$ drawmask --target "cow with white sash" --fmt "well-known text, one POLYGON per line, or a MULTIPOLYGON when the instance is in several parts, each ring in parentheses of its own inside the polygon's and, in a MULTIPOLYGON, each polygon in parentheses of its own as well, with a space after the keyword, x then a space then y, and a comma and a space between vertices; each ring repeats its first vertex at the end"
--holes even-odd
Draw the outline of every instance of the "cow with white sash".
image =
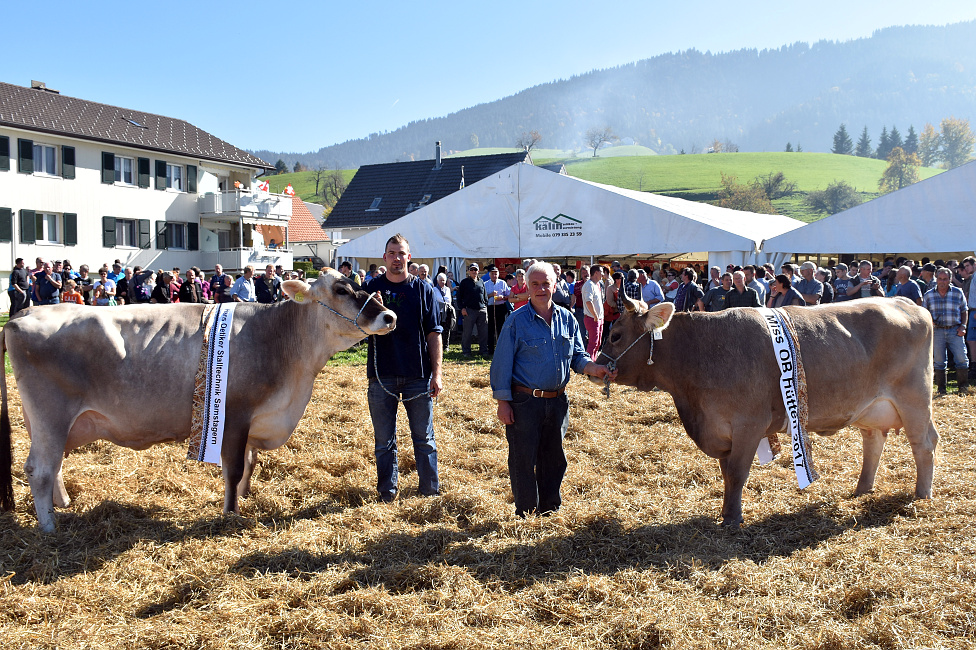
POLYGON ((616 382, 648 391, 657 386, 671 395, 686 432, 704 453, 719 460, 725 486, 722 514, 724 526, 738 527, 742 521, 741 496, 757 450, 769 458, 768 442, 779 432, 790 431, 789 453, 801 487, 816 479, 810 449, 801 430, 830 435, 849 425, 861 429, 864 459, 855 495, 872 491, 888 431, 904 428, 916 464, 916 498, 931 498, 934 456, 939 437, 932 419, 932 371, 933 323, 927 311, 904 299, 874 298, 814 307, 788 307, 778 310, 739 308, 712 313, 677 313, 669 302, 648 306, 628 299, 625 313, 616 323, 596 362, 617 364, 616 382))
MULTIPOLYGON (((9 351, 31 444, 25 466, 41 530, 54 531, 54 504, 64 508, 69 502, 60 471, 64 453, 101 438, 129 448, 142 449, 158 443, 195 439, 193 456, 221 463, 225 486, 224 512, 238 512, 238 497, 246 495, 257 451, 276 449, 285 443, 297 425, 311 397, 315 378, 331 356, 369 335, 390 333, 396 326, 396 315, 332 269, 326 269, 312 285, 296 280, 282 282, 282 290, 292 299, 273 305, 246 304, 224 305, 179 304, 94 308, 67 305, 35 307, 11 320, 0 334, 4 354, 9 351)), ((11 466, 11 429, 4 380, 0 418, 0 508, 13 509, 11 466)))

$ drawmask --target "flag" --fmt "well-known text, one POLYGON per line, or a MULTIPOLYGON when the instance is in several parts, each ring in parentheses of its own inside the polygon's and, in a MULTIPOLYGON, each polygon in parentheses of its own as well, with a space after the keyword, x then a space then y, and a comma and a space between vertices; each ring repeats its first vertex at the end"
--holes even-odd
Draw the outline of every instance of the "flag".
POLYGON ((462 165, 461 170, 461 176, 460 185, 459 189, 464 189, 465 185, 464 174, 464 168, 462 165))
POLYGON ((258 191, 263 192, 269 192, 269 181, 265 180, 256 179, 255 183, 258 191))
POLYGON ((296 194, 291 184, 289 183, 285 189, 284 188, 283 194, 287 196, 294 197, 296 194))

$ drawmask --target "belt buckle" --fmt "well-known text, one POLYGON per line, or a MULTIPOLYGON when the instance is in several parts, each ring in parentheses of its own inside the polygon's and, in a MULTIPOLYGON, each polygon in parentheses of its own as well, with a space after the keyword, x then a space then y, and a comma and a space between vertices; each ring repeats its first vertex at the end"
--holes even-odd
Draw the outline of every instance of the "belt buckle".
POLYGON ((544 393, 545 392, 540 389, 533 389, 532 392, 532 396, 535 397, 540 398, 544 397, 544 393))

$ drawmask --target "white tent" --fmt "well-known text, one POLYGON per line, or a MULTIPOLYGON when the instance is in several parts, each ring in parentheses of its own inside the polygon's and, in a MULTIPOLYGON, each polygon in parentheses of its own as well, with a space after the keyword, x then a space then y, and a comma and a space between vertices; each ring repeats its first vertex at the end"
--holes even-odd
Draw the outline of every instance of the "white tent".
POLYGON ((691 252, 708 252, 709 265, 744 264, 755 261, 761 240, 797 228, 802 222, 782 216, 750 213, 584 181, 520 162, 337 248, 337 259, 379 258, 389 237, 399 232, 407 238, 415 257, 433 258, 453 269, 459 269, 460 259, 600 257, 639 255, 678 255, 691 252))
POLYGON ((976 162, 971 162, 792 231, 770 238, 763 243, 762 250, 768 254, 815 253, 918 253, 924 254, 973 251, 976 243, 976 162))

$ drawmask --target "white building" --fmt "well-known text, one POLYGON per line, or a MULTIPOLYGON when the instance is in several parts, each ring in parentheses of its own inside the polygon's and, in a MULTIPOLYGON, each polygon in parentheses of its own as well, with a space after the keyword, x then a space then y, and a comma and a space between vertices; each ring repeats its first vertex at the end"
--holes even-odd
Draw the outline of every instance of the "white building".
POLYGON ((0 82, 0 272, 4 282, 2 298, 6 302, 7 278, 16 258, 22 257, 30 269, 36 258, 70 260, 75 269, 84 263, 95 269, 118 258, 124 265, 160 269, 199 267, 209 271, 218 262, 228 269, 240 269, 250 263, 262 269, 268 262, 292 268, 292 255, 287 243, 270 251, 254 232, 254 225, 281 226, 286 233, 292 210, 292 198, 259 191, 254 176, 274 168, 262 160, 181 120, 68 97, 34 82, 30 88, 0 82))

